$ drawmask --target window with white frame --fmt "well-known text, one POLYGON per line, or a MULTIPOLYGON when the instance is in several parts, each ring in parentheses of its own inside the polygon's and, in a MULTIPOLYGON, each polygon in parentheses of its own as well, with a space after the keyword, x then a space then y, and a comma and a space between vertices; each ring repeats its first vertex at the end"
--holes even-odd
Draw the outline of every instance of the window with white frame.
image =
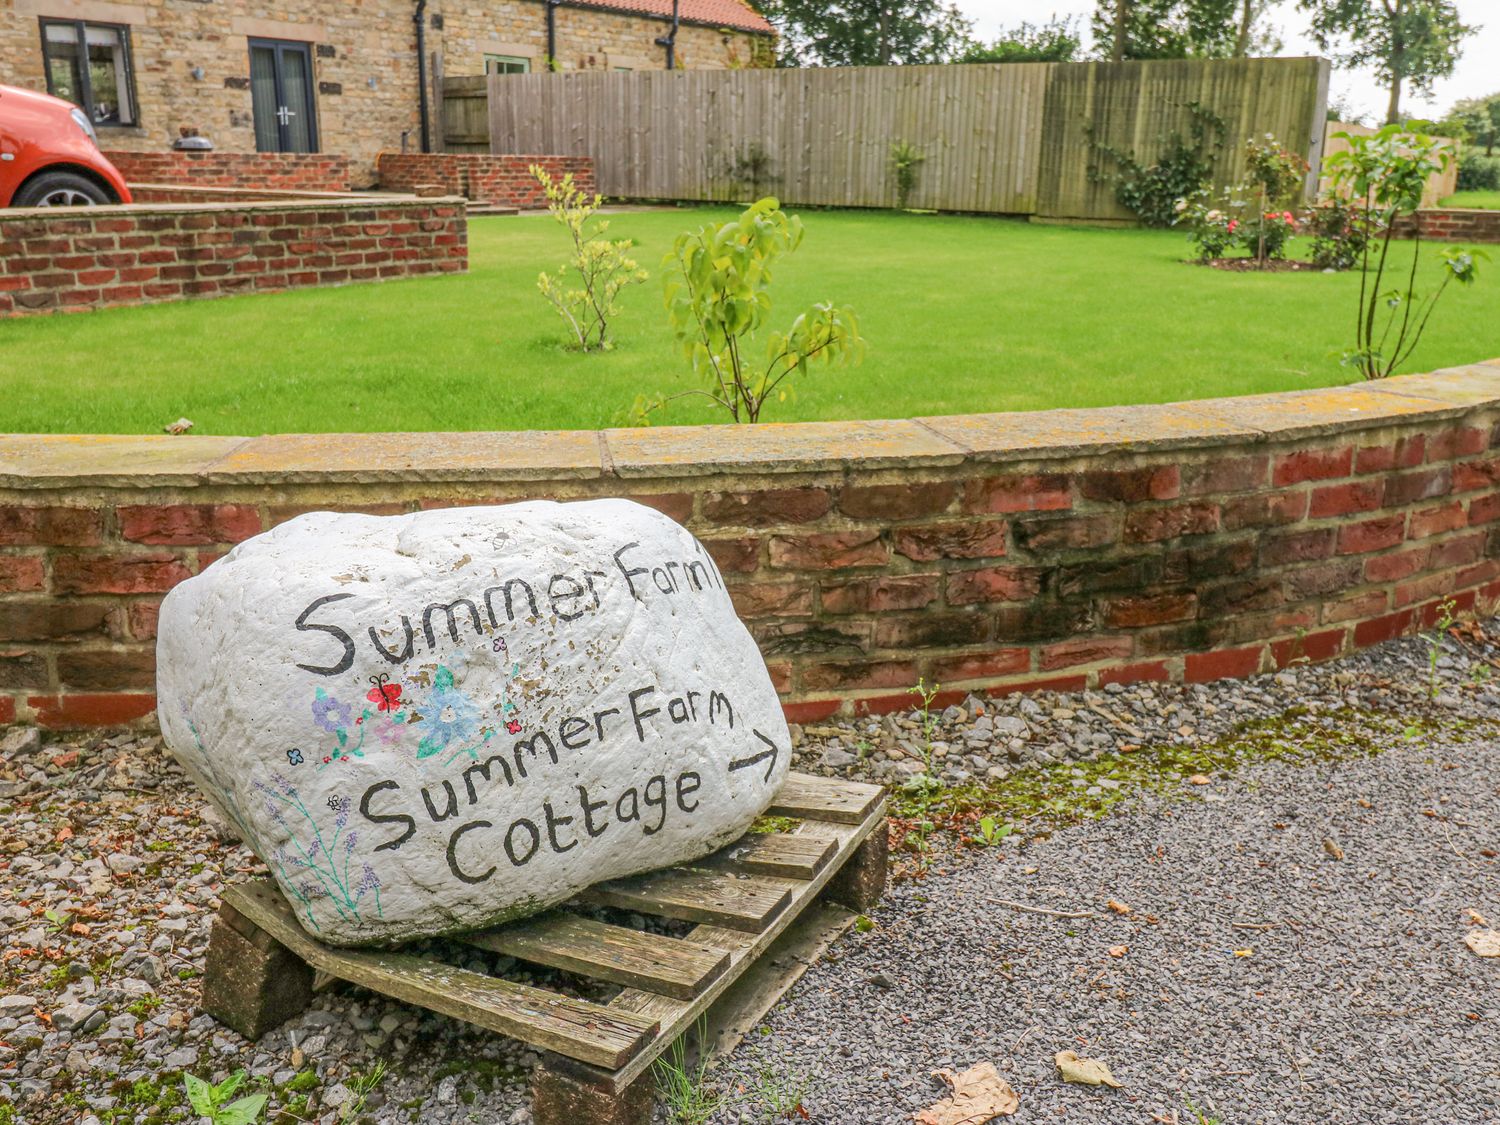
POLYGON ((41 26, 48 91, 81 107, 95 125, 101 127, 132 126, 138 124, 132 86, 129 31, 126 26, 75 20, 44 19, 41 26))
POLYGON ((527 57, 487 54, 485 58, 485 74, 510 74, 529 73, 531 69, 531 60, 527 57))

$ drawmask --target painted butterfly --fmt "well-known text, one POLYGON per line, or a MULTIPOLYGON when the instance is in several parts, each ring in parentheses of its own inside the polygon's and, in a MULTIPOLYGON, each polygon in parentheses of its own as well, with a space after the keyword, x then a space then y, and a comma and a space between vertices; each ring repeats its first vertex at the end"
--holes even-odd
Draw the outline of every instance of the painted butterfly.
POLYGON ((382 674, 370 677, 369 682, 374 685, 365 697, 369 700, 377 704, 377 710, 382 712, 398 710, 402 705, 401 697, 402 689, 399 684, 389 684, 389 674, 382 674))

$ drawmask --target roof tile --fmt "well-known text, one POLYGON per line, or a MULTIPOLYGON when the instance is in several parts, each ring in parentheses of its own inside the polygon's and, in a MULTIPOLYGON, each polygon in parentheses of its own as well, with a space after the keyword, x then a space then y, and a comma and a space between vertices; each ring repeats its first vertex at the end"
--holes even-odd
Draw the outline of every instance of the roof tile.
MULTIPOLYGON (((749 5, 741 0, 680 0, 679 17, 684 22, 770 34, 775 34, 772 25, 749 5)), ((672 0, 583 0, 582 6, 613 9, 670 18, 672 11, 672 0)))

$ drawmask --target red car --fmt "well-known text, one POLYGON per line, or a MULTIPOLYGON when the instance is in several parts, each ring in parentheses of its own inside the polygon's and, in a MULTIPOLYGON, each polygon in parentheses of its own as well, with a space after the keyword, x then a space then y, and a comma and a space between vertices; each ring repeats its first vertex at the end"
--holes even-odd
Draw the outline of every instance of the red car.
POLYGON ((132 202, 130 192, 119 172, 101 153, 92 124, 82 110, 61 98, 0 84, 0 207, 73 206, 132 202))

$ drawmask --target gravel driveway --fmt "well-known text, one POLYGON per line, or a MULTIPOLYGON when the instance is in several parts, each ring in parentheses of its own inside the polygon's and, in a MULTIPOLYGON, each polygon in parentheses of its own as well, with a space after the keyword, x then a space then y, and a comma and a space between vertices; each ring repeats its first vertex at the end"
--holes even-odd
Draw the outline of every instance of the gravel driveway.
POLYGON ((1260 765, 1194 788, 1191 798, 1060 830, 1045 841, 978 853, 945 875, 897 883, 876 915, 877 929, 845 939, 838 961, 817 965, 766 1022, 770 1034, 735 1053, 728 1066, 742 1085, 764 1068, 807 1078, 805 1105, 815 1122, 905 1122, 943 1093, 929 1073, 991 1060, 1021 1096, 1014 1122, 1138 1122, 1195 1121, 1189 1103, 1225 1125, 1260 1123, 1475 1123, 1500 1121, 1500 960, 1477 958, 1464 944, 1471 909, 1494 921, 1500 912, 1500 740, 1486 731, 1406 742, 1372 758, 1312 767, 1260 765), (1123 1089, 1065 1086, 1056 1076, 1052 1055, 1067 1048, 1108 1063, 1123 1089), (1023 913, 1006 902, 1093 916, 1073 919, 1023 913), (1132 909, 1123 917, 1105 906, 1111 899, 1132 909))
MULTIPOLYGON (((1222 1125, 1414 1122, 1441 1125, 1500 1123, 1500 959, 1480 959, 1462 943, 1476 913, 1500 927, 1500 689, 1482 670, 1500 659, 1493 620, 1439 651, 1440 698, 1428 702, 1427 645, 1409 638, 1328 666, 1195 688, 1153 683, 1083 695, 1012 698, 950 709, 927 726, 916 713, 799 732, 798 768, 901 783, 927 768, 954 788, 985 778, 1009 793, 1062 790, 1100 818, 986 849, 938 847, 924 877, 896 880, 868 930, 849 934, 713 1075, 734 1099, 715 1122, 767 1121, 768 1094, 804 1087, 805 1120, 836 1125, 906 1121, 943 1094, 931 1071, 993 1062, 1021 1096, 1015 1122, 1193 1123, 1189 1102, 1222 1125), (1230 753, 1225 739, 1249 719, 1262 723, 1257 746, 1334 747, 1327 760, 1299 767, 1230 753), (1051 1061, 1064 1048, 1109 1063, 1122 1090, 1062 1086, 1051 1061), (1224 768, 1183 765, 1222 752, 1224 768)), ((530 1052, 519 1045, 348 987, 321 995, 314 1009, 252 1045, 196 1011, 202 957, 220 886, 262 871, 249 852, 218 834, 198 795, 152 736, 126 733, 39 744, 33 731, 0 735, 0 922, 7 938, 0 968, 0 1124, 188 1121, 181 1075, 221 1078, 242 1066, 271 1098, 271 1122, 527 1123, 530 1052)))

